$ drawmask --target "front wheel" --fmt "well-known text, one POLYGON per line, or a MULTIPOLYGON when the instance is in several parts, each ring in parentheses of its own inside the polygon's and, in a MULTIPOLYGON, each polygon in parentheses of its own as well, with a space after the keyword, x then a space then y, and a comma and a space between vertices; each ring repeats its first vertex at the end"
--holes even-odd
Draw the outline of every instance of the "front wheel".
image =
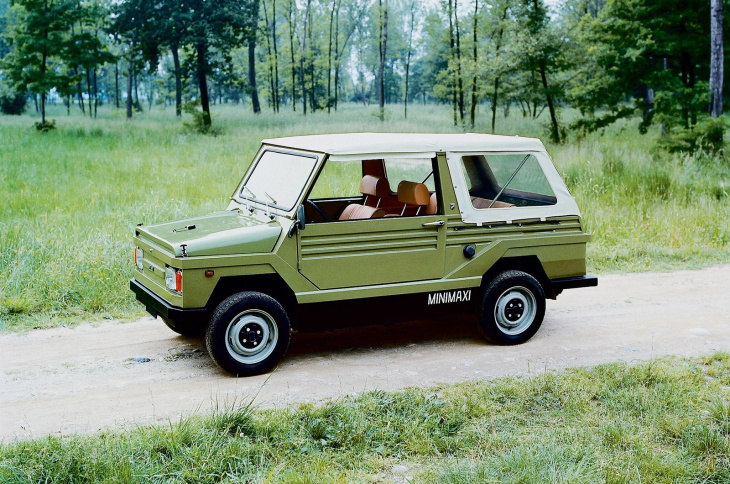
POLYGON ((256 292, 242 292, 226 299, 216 309, 206 330, 206 344, 211 357, 217 365, 226 371, 239 376, 252 376, 270 371, 281 359, 289 346, 290 338, 290 322, 286 311, 280 303, 270 296, 256 292))
POLYGON ((541 284, 532 276, 522 271, 510 270, 501 273, 493 279, 484 292, 478 316, 478 324, 480 332, 491 342, 501 345, 511 345, 520 344, 530 339, 538 330, 543 320, 545 311, 545 297, 541 284))

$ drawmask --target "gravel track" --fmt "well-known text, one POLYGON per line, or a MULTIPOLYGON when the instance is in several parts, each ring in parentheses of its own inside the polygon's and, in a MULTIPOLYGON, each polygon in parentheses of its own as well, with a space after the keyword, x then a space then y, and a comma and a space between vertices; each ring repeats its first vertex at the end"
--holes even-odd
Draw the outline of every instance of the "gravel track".
POLYGON ((280 407, 305 402, 316 402, 375 389, 389 390, 536 373, 617 361, 633 362, 666 355, 698 356, 730 349, 730 265, 691 271, 600 276, 599 287, 568 291, 547 305, 547 314, 541 330, 528 343, 511 348, 485 344, 467 318, 294 335, 289 353, 273 374, 247 378, 234 378, 217 369, 206 353, 203 339, 179 337, 161 322, 146 318, 130 323, 108 322, 96 325, 33 331, 25 334, 0 334, 0 441, 12 441, 48 435, 63 435, 147 424, 163 424, 198 411, 208 411, 217 404, 254 399, 260 407, 280 407))

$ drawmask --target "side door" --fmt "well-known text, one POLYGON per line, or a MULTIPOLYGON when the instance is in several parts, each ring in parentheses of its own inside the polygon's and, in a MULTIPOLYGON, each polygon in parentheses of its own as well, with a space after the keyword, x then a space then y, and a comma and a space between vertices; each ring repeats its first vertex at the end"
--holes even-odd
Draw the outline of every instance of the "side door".
MULTIPOLYGON (((361 220, 334 220, 308 223, 305 229, 298 232, 298 263, 300 273, 321 289, 330 289, 378 285, 438 279, 444 275, 446 227, 439 199, 435 213, 427 213, 427 207, 402 204, 389 210, 388 216, 361 220)), ((405 180, 418 183, 425 182, 431 193, 439 191, 436 160, 384 159, 385 174, 395 195, 399 181, 405 180)), ((315 203, 325 205, 329 202, 316 187, 320 182, 335 188, 334 193, 341 196, 341 185, 346 184, 353 186, 352 180, 330 179, 324 176, 328 170, 327 163, 339 163, 335 161, 328 161, 316 183, 311 198, 315 203)), ((359 185, 362 171, 356 174, 355 186, 359 185)), ((366 198, 362 195, 355 201, 364 204, 366 198)), ((341 173, 348 170, 334 170, 330 167, 329 172, 341 173)))

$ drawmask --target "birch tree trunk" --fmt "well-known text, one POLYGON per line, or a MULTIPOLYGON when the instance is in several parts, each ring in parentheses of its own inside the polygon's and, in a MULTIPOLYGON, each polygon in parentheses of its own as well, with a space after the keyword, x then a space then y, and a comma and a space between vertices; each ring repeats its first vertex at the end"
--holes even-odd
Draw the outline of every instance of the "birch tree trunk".
POLYGON ((724 68, 723 64, 724 58, 723 29, 723 4, 722 0, 711 0, 711 62, 710 83, 711 99, 710 112, 711 116, 715 118, 721 116, 723 111, 723 101, 722 96, 724 77, 724 68))

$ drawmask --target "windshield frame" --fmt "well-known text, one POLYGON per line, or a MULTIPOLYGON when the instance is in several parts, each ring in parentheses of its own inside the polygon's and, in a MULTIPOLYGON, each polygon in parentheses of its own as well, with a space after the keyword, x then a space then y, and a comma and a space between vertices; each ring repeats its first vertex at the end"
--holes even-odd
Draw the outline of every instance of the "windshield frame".
POLYGON ((318 170, 321 161, 322 155, 318 153, 287 149, 266 145, 262 145, 231 198, 235 202, 242 205, 255 204, 258 209, 267 210, 266 206, 272 211, 276 212, 280 215, 288 216, 295 212, 297 207, 301 202, 303 194, 309 186, 313 176, 318 170), (246 185, 248 181, 263 157, 268 152, 274 152, 287 155, 313 159, 314 161, 310 172, 304 181, 292 207, 288 208, 274 203, 269 200, 265 193, 255 193, 256 197, 251 195, 250 190, 246 193, 246 185))

